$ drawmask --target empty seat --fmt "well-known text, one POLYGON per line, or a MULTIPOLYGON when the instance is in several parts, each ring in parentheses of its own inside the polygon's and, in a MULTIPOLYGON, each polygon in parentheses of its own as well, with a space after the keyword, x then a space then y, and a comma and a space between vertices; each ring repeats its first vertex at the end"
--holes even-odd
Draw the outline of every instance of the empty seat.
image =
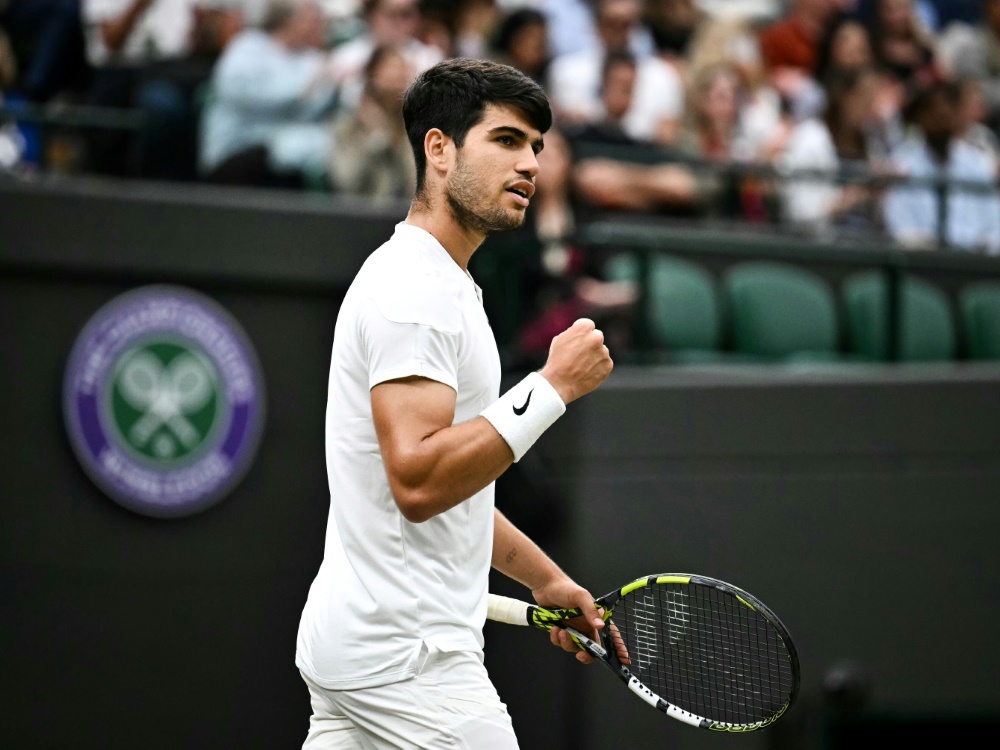
MULTIPOLYGON (((907 362, 930 361, 947 361, 955 358, 957 343, 952 311, 947 295, 936 286, 918 277, 906 276, 900 281, 897 338, 898 360, 907 362)), ((887 282, 883 273, 876 271, 866 271, 848 277, 843 283, 842 294, 847 315, 849 350, 861 358, 876 361, 886 361, 889 357, 887 291, 887 282)))
POLYGON ((966 350, 970 359, 979 360, 1000 360, 1000 282, 977 282, 964 287, 959 294, 959 303, 966 350))
POLYGON ((839 359, 839 327, 836 299, 830 286, 817 274, 794 265, 774 262, 748 262, 731 267, 725 275, 724 284, 732 331, 732 346, 740 354, 769 358, 786 358, 832 360, 839 359))
MULTIPOLYGON (((651 342, 655 348, 669 352, 674 359, 695 360, 714 357, 722 346, 722 322, 717 285, 712 275, 703 266, 676 257, 659 254, 650 258, 648 298, 646 309, 651 342)), ((606 273, 610 280, 635 280, 638 275, 638 265, 634 256, 619 256, 608 263, 606 273)))

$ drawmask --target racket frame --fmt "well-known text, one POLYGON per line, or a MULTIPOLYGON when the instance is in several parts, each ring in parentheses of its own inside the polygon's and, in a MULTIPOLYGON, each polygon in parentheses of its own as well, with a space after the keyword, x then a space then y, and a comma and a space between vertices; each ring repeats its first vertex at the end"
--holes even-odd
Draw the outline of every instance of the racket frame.
POLYGON ((768 726, 785 714, 797 696, 800 682, 798 656, 787 629, 774 613, 755 597, 742 589, 718 579, 692 574, 667 573, 641 577, 595 600, 595 606, 604 609, 604 621, 611 619, 614 608, 624 597, 640 588, 664 584, 693 584, 717 589, 734 597, 744 605, 758 613, 771 625, 788 654, 793 683, 788 699, 777 712, 763 720, 744 724, 718 721, 703 717, 678 707, 656 694, 632 673, 628 666, 619 662, 607 627, 599 631, 601 644, 563 623, 582 615, 579 609, 550 608, 489 594, 489 619, 511 624, 526 625, 547 631, 556 626, 566 630, 577 645, 614 673, 634 693, 645 702, 675 719, 696 727, 723 732, 744 733, 761 729, 768 726))

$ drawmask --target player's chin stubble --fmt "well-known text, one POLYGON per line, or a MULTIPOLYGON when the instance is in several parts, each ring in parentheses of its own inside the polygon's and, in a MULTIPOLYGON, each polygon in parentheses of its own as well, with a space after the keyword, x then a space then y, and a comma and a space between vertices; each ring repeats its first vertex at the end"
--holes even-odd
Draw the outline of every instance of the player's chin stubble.
POLYGON ((521 211, 508 211, 494 204, 476 206, 483 203, 482 196, 481 183, 477 184, 476 175, 470 170, 465 168, 463 163, 460 159, 446 190, 446 198, 452 215, 461 227, 483 234, 516 229, 523 224, 525 213, 521 211))

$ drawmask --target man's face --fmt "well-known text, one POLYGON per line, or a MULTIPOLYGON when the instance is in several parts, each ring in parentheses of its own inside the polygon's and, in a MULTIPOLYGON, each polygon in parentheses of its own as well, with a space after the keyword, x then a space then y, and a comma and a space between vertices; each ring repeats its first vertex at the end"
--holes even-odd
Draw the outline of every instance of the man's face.
POLYGON ((461 148, 456 149, 454 166, 448 177, 445 193, 452 215, 461 226, 483 233, 516 229, 523 224, 538 172, 537 153, 542 149, 542 134, 528 122, 518 110, 506 107, 488 106, 482 121, 470 129, 461 148))
POLYGON ((640 19, 641 7, 636 0, 607 0, 598 6, 596 18, 597 29, 607 52, 628 49, 631 32, 637 25, 640 19))
POLYGON ((401 54, 391 53, 385 57, 379 65, 372 71, 369 83, 369 90, 374 100, 385 110, 394 114, 401 113, 402 99, 406 88, 414 78, 413 70, 408 60, 401 54))
POLYGON ((292 47, 297 49, 310 48, 321 49, 324 45, 325 20, 320 6, 316 3, 310 1, 301 4, 289 20, 286 31, 292 47))
POLYGON ((610 66, 605 75, 602 90, 602 97, 607 115, 610 120, 615 121, 622 119, 631 107, 636 76, 636 66, 626 63, 617 63, 610 66))
POLYGON ((956 134, 957 128, 957 119, 955 103, 945 92, 934 92, 922 108, 917 118, 917 123, 931 147, 943 152, 947 145, 956 134))
POLYGON ((420 13, 417 0, 379 0, 372 9, 368 17, 368 21, 371 33, 377 44, 401 44, 415 37, 418 31, 420 22, 420 13))

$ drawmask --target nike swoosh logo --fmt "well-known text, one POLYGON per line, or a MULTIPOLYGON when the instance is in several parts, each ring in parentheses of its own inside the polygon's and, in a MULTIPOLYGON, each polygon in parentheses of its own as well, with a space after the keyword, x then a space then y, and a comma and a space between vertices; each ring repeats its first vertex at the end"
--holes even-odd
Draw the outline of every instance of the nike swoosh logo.
POLYGON ((533 388, 529 393, 525 402, 523 406, 519 408, 515 406, 511 406, 515 415, 520 416, 524 414, 528 407, 533 392, 533 388))

